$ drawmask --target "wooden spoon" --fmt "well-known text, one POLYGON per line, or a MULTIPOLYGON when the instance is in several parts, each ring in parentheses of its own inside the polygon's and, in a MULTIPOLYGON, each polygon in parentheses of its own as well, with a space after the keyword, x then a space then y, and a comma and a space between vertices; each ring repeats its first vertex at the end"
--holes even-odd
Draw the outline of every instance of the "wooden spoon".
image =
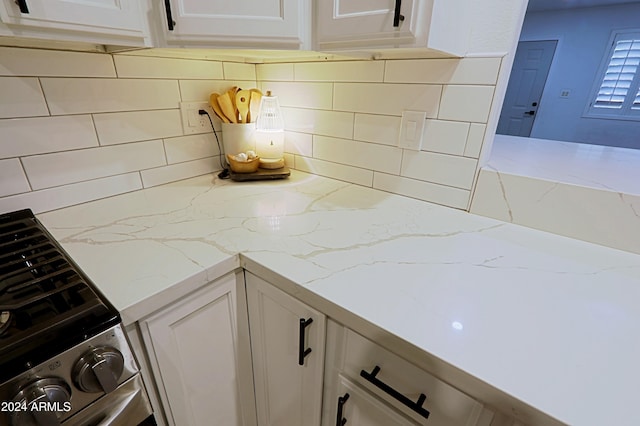
POLYGON ((236 117, 236 121, 234 122, 238 123, 238 109, 236 103, 236 94, 240 89, 236 86, 234 86, 226 92, 229 94, 229 95, 232 105, 234 109, 234 116, 236 117))
POLYGON ((239 90, 236 94, 235 98, 236 100, 236 104, 240 117, 240 123, 248 123, 249 106, 251 91, 247 90, 239 90))
POLYGON ((221 96, 217 93, 212 93, 210 96, 209 103, 216 115, 222 122, 226 123, 230 123, 230 121, 224 114, 221 109, 219 104, 218 103, 218 97, 221 96))
POLYGON ((218 96, 217 101, 224 115, 229 119, 230 123, 236 123, 238 122, 233 103, 228 92, 218 96))
POLYGON ((247 117, 248 122, 253 122, 257 120, 259 111, 260 103, 262 95, 261 91, 257 89, 250 89, 251 94, 250 101, 248 119, 247 117))

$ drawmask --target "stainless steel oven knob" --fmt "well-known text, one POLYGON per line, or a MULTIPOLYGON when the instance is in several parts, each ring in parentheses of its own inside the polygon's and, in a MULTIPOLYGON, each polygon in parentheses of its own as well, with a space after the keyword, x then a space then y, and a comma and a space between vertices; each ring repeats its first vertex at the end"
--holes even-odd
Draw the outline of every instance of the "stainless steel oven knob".
POLYGON ((105 346, 94 348, 85 353, 75 364, 72 374, 75 383, 79 389, 90 393, 103 392, 108 393, 116 389, 119 379, 122 374, 124 367, 124 358, 120 351, 112 347, 105 346))
POLYGON ((25 409, 12 412, 11 421, 12 426, 59 426, 62 415, 71 408, 70 402, 71 394, 71 390, 69 386, 63 379, 55 377, 50 377, 37 380, 29 384, 20 390, 13 400, 25 409))

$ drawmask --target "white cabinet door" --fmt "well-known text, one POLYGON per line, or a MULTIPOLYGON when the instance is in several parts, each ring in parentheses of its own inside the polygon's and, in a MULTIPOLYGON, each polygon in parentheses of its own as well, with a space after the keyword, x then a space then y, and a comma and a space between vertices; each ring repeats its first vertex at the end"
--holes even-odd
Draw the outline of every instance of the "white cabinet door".
POLYGON ((247 295, 248 300, 257 412, 259 425, 266 426, 294 425, 299 426, 319 425, 321 415, 325 328, 325 317, 321 314, 250 273, 246 273, 247 295))
POLYGON ((239 272, 238 281, 233 273, 226 276, 146 319, 141 324, 155 379, 169 423, 177 426, 246 425, 255 424, 255 410, 251 380, 251 370, 246 309, 242 276, 239 272))
POLYGON ((0 17, 5 24, 32 27, 108 34, 129 37, 142 37, 145 30, 140 3, 136 0, 24 0, 23 5, 26 9, 21 10, 20 6, 13 0, 3 0, 0 4, 0 17))
POLYGON ((239 47, 300 48, 310 37, 310 11, 309 0, 243 0, 239 1, 217 0, 170 0, 170 9, 165 9, 165 38, 169 44, 181 43, 186 45, 191 44, 205 44, 209 47, 239 47), (174 23, 170 26, 169 15, 174 23))
POLYGON ((316 18, 318 42, 321 48, 328 48, 340 46, 341 42, 350 46, 360 45, 365 46, 411 44, 415 41, 415 31, 418 23, 415 19, 419 0, 402 0, 400 4, 400 11, 398 16, 403 18, 394 24, 396 3, 400 0, 326 0, 316 2, 316 18))
MULTIPOLYGON (((390 55, 390 49, 401 48, 422 49, 423 53, 416 56, 439 57, 466 55, 469 39, 470 17, 469 11, 472 0, 323 0, 315 2, 315 50, 377 50, 386 49, 386 54, 390 55), (396 14, 396 6, 399 2, 399 12, 396 14), (429 55, 424 54, 428 49, 429 55)), ((412 57, 411 52, 406 52, 405 57, 412 57)), ((403 57, 401 52, 398 57, 403 57)))

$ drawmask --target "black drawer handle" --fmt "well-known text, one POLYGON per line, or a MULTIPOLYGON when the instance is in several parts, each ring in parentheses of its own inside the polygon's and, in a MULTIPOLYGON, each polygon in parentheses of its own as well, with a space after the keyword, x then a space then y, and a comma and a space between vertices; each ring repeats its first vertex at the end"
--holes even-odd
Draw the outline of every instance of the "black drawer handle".
POLYGON ((173 31, 176 24, 172 17, 172 12, 171 7, 170 0, 165 0, 165 8, 167 20, 168 28, 169 31, 173 31))
POLYGON ((307 355, 308 355, 312 352, 312 348, 305 348, 305 331, 308 326, 313 323, 313 319, 311 318, 305 320, 304 318, 300 318, 299 329, 299 356, 298 363, 300 366, 304 365, 304 361, 307 355))
POLYGON ((26 0, 16 0, 15 2, 19 7, 21 13, 28 14, 29 12, 28 6, 26 0))
POLYGON ((394 18, 393 23, 393 27, 399 27, 400 23, 400 21, 404 21, 405 17, 400 13, 401 11, 401 0, 396 0, 395 3, 394 18))
POLYGON ((370 374, 362 369, 360 375, 365 379, 415 412, 419 414, 426 419, 429 417, 429 411, 422 407, 422 406, 426 399, 426 395, 422 393, 420 395, 417 402, 412 401, 404 395, 399 392, 377 378, 376 377, 380 370, 380 367, 376 365, 370 374))
POLYGON ((345 393, 344 396, 339 397, 338 400, 337 415, 336 426, 343 426, 347 423, 347 419, 343 417, 343 411, 344 405, 349 398, 350 397, 349 393, 345 393))

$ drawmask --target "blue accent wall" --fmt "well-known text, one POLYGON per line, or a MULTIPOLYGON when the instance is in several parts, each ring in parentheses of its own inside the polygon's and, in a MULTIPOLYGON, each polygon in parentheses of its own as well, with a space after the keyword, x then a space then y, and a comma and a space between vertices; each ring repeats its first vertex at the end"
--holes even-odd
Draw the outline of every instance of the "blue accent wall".
POLYGON ((584 117, 585 110, 593 89, 594 81, 599 78, 598 73, 603 56, 607 53, 613 30, 640 28, 640 2, 637 3, 613 6, 576 9, 559 11, 533 12, 526 15, 520 39, 522 41, 545 40, 558 40, 557 48, 531 134, 532 138, 538 138, 640 149, 640 121, 632 121, 584 117), (560 97, 562 90, 570 90, 570 95, 565 98, 560 97))

